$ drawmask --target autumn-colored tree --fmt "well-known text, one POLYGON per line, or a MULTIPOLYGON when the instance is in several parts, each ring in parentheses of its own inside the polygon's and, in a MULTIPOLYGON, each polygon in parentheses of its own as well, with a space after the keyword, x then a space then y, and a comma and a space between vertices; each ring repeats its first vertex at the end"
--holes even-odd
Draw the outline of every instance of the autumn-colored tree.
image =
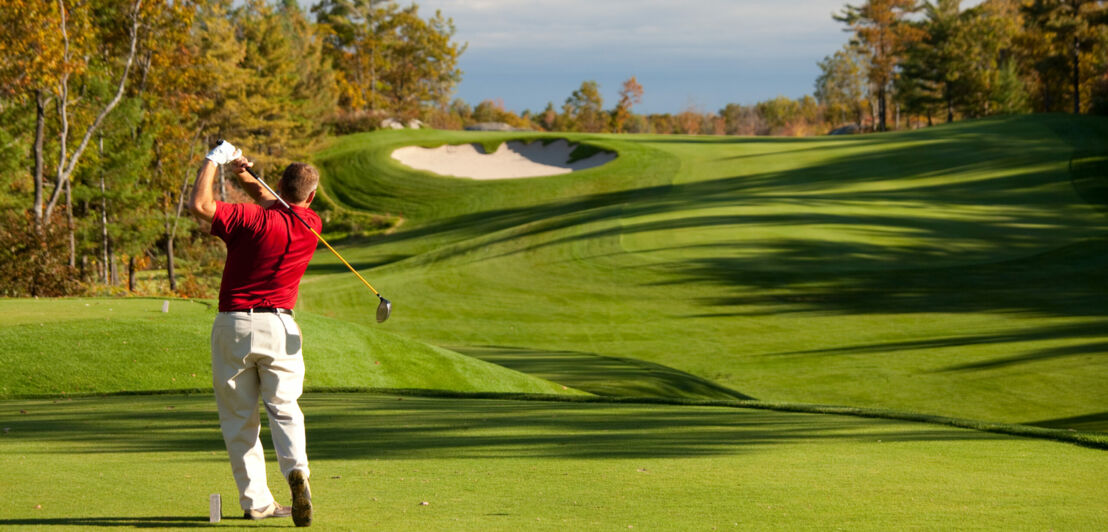
POLYGON ((860 6, 846 5, 841 14, 834 16, 835 20, 845 23, 854 34, 854 42, 868 51, 870 58, 868 71, 869 79, 874 88, 878 104, 878 130, 883 131, 887 130, 887 110, 888 94, 896 75, 896 68, 906 48, 924 38, 924 31, 908 23, 908 15, 917 11, 918 7, 916 0, 868 0, 860 6))
POLYGON ((64 57, 63 41, 57 37, 60 24, 59 3, 36 0, 11 0, 0 11, 0 25, 4 28, 5 36, 0 42, 0 95, 13 103, 34 102, 35 124, 32 146, 33 162, 32 178, 34 191, 32 206, 35 225, 42 225, 46 169, 45 150, 47 119, 59 77, 66 68, 72 70, 75 65, 63 67, 64 57))
MULTIPOLYGON (((63 0, 58 0, 58 35, 62 42, 62 58, 54 94, 59 122, 57 159, 52 192, 43 205, 35 203, 36 220, 48 221, 64 191, 69 204, 70 180, 77 165, 97 130, 123 97, 134 62, 138 43, 141 0, 136 0, 124 14, 129 30, 129 42, 119 56, 108 55, 105 62, 90 65, 90 61, 104 58, 103 54, 93 55, 90 48, 99 44, 101 51, 113 51, 109 41, 99 42, 92 34, 97 27, 91 24, 92 6, 84 5, 77 8, 72 17, 63 0), (73 98, 70 92, 70 81, 83 73, 99 74, 116 70, 118 82, 114 85, 114 91, 106 93, 100 98, 73 98), (70 141, 78 139, 78 143, 70 152, 70 141)), ((70 265, 74 263, 73 248, 71 244, 70 265)), ((101 31, 109 33, 112 28, 100 26, 101 31)), ((99 81, 93 78, 85 81, 99 81)), ((102 20, 115 19, 106 17, 102 20)))
POLYGON ((599 91, 599 84, 595 81, 589 80, 582 83, 580 87, 567 98, 565 109, 577 131, 590 132, 604 132, 606 120, 602 109, 603 99, 599 91))
POLYGON ((675 121, 680 133, 687 134, 700 134, 702 131, 702 116, 703 114, 694 102, 689 102, 682 111, 675 116, 675 121))
POLYGON ((383 69, 384 59, 382 48, 388 44, 384 40, 381 21, 385 16, 385 0, 322 0, 311 8, 325 32, 326 52, 334 61, 338 69, 338 79, 341 92, 340 105, 350 109, 375 110, 382 106, 378 73, 383 69))
POLYGON ((557 117, 557 111, 555 110, 552 102, 548 102, 545 108, 539 116, 539 122, 543 129, 550 131, 554 130, 557 117))
POLYGON ((1105 43, 1103 28, 1108 19, 1108 9, 1102 0, 1031 0, 1023 9, 1028 26, 1042 35, 1053 46, 1041 57, 1040 70, 1048 80, 1044 83, 1057 83, 1049 73, 1052 68, 1056 70, 1059 64, 1065 63, 1068 68, 1073 114, 1082 112, 1082 80, 1089 80, 1093 75, 1084 73, 1092 63, 1090 53, 1105 43))
POLYGON ((784 134, 792 123, 797 120, 800 114, 800 104, 796 101, 783 96, 757 103, 756 108, 763 118, 769 130, 769 134, 778 135, 784 134))
POLYGON ((406 8, 400 9, 390 6, 384 28, 388 36, 385 41, 392 45, 385 47, 388 68, 381 75, 382 90, 392 111, 403 116, 416 116, 427 105, 445 104, 461 76, 461 72, 457 67, 458 58, 466 47, 452 41, 455 29, 452 19, 445 17, 440 10, 426 20, 419 16, 418 5, 412 4, 406 8))
POLYGON ((406 116, 416 116, 427 106, 445 105, 461 74, 457 66, 458 57, 465 51, 465 45, 452 42, 455 28, 452 20, 438 11, 428 19, 421 18, 416 3, 402 9, 395 2, 376 0, 322 0, 311 9, 325 30, 326 54, 335 60, 341 94, 339 104, 347 109, 384 110, 406 116))
POLYGON ((261 175, 278 172, 290 163, 306 155, 306 149, 323 130, 321 117, 333 110, 336 103, 335 81, 329 62, 322 60, 322 44, 296 4, 275 7, 262 0, 252 0, 235 12, 232 20, 237 34, 241 35, 244 52, 239 68, 242 72, 238 86, 229 88, 234 98, 228 99, 222 124, 225 137, 236 139, 236 144, 255 158, 255 170, 261 175))
POLYGON ((764 119, 755 106, 745 106, 740 104, 730 103, 718 112, 724 122, 724 133, 730 135, 737 135, 752 136, 762 134, 766 134, 766 128, 764 119))
MULTIPOLYGON (((210 120, 218 120, 211 97, 221 98, 210 90, 211 83, 220 84, 234 81, 218 77, 228 73, 229 66, 201 46, 203 42, 224 47, 237 41, 204 35, 212 22, 213 2, 199 0, 195 2, 176 2, 157 19, 151 21, 152 31, 159 37, 148 42, 142 63, 143 98, 146 103, 143 128, 151 133, 149 176, 154 190, 158 192, 155 203, 159 217, 161 233, 158 239, 165 252, 164 262, 169 292, 178 293, 176 241, 179 233, 194 227, 191 217, 184 216, 184 202, 202 150, 200 142, 210 120)), ((220 20, 225 21, 226 10, 220 9, 220 20)), ((242 57, 235 52, 236 61, 242 57)))
POLYGON ((624 132, 626 123, 631 116, 633 105, 641 103, 643 95, 643 89, 642 85, 638 83, 636 77, 632 77, 624 81, 619 92, 619 100, 615 108, 612 112, 612 131, 618 133, 624 132))
POLYGON ((959 78, 952 83, 955 95, 952 99, 966 116, 977 117, 1003 112, 995 108, 994 102, 998 97, 998 90, 1011 93, 1002 99, 1016 98, 1009 102, 1009 112, 1017 102, 1022 83, 1017 76, 1012 76, 1013 60, 1013 47, 1022 22, 1022 18, 1016 4, 1010 0, 989 0, 960 13, 957 29, 951 36, 954 64, 960 72, 959 78), (1008 76, 1004 82, 1006 86, 1001 86, 1001 76, 1008 76))
POLYGON ((484 100, 474 107, 469 122, 474 123, 503 123, 516 128, 527 128, 530 124, 529 120, 522 117, 507 109, 502 99, 488 100, 484 100))
POLYGON ((847 44, 843 48, 819 62, 821 73, 815 84, 815 97, 824 108, 827 120, 837 126, 852 120, 861 129, 867 98, 868 98, 866 60, 857 48, 847 44))

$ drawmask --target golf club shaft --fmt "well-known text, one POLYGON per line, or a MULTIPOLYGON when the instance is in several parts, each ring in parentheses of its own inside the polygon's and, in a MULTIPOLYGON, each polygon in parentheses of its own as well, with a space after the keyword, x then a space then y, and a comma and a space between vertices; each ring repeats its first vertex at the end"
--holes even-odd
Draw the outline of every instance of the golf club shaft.
POLYGON ((281 204, 295 217, 333 253, 362 283, 378 297, 382 297, 378 291, 367 281, 317 232, 302 218, 270 187, 249 167, 245 167, 246 171, 253 177, 270 193, 275 197, 277 201, 281 204))

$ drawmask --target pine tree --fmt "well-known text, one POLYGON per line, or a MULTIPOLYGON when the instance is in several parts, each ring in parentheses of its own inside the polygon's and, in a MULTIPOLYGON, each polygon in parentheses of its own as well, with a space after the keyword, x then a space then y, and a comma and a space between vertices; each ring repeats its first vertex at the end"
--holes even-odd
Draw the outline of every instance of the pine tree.
POLYGON ((836 20, 847 23, 855 34, 855 43, 866 48, 871 56, 868 67, 869 79, 874 88, 878 104, 878 130, 883 131, 887 130, 887 109, 888 95, 896 75, 896 68, 906 48, 923 38, 923 33, 919 28, 907 23, 907 16, 917 10, 917 2, 913 0, 869 0, 859 6, 846 5, 841 14, 834 16, 836 20))

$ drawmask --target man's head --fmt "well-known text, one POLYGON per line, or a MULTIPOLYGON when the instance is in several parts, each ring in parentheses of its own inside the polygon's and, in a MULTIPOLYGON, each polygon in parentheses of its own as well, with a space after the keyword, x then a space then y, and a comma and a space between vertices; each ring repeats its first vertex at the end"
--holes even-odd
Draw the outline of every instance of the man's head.
POLYGON ((310 203, 314 198, 314 194, 319 181, 319 173, 313 166, 303 163, 292 163, 285 170, 278 184, 281 195, 289 204, 302 203, 310 203))

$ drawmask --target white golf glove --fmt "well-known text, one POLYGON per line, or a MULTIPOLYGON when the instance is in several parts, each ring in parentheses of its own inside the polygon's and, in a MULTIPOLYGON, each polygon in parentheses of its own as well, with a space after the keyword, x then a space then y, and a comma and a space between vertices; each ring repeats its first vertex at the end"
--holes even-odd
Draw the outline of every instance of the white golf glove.
POLYGON ((206 158, 219 165, 223 165, 231 162, 242 156, 242 152, 227 141, 223 141, 210 151, 206 158))

